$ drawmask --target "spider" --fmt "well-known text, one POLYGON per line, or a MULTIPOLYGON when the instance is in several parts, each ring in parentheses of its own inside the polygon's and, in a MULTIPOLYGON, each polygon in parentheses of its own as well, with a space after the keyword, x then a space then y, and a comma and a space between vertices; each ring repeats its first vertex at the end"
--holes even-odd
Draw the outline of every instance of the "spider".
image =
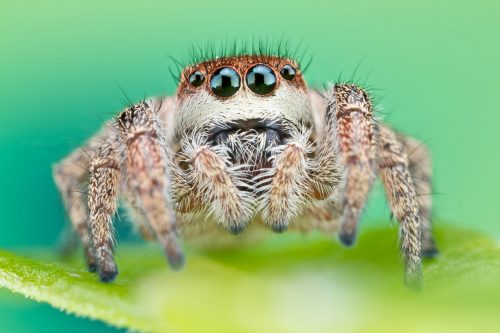
POLYGON ((348 246, 353 244, 362 212, 375 178, 379 176, 385 188, 392 213, 400 223, 400 245, 405 268, 405 282, 418 285, 421 280, 421 258, 437 252, 431 229, 431 198, 425 195, 417 196, 415 188, 430 194, 431 165, 428 151, 419 141, 399 133, 377 120, 371 99, 365 90, 350 82, 333 84, 321 91, 308 89, 298 62, 292 57, 268 54, 245 53, 204 59, 182 70, 175 96, 145 99, 125 109, 105 125, 100 132, 54 167, 54 178, 73 226, 83 245, 89 271, 97 272, 102 282, 112 282, 119 272, 114 260, 114 241, 113 220, 120 198, 131 215, 131 219, 145 239, 157 239, 163 247, 170 266, 176 270, 184 264, 184 256, 178 239, 202 239, 215 244, 224 236, 268 228, 279 233, 289 229, 302 231, 319 230, 330 234, 337 233, 340 242, 348 246), (79 196, 82 185, 88 197, 79 196))

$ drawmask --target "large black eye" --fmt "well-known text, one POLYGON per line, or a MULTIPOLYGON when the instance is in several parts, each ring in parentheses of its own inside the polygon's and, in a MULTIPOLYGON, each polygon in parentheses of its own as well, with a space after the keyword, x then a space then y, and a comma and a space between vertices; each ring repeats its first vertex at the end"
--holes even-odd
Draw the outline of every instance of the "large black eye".
POLYGON ((204 74, 199 71, 195 71, 190 75, 189 80, 190 84, 195 87, 198 87, 202 85, 205 79, 205 78, 204 74))
POLYGON ((257 94, 264 95, 268 94, 272 92, 276 86, 276 77, 272 69, 268 66, 259 64, 251 68, 248 72, 246 77, 246 81, 248 86, 253 92, 257 94))
POLYGON ((293 80, 296 74, 296 71, 293 66, 292 66, 288 64, 286 65, 284 65, 280 72, 281 76, 287 80, 293 80))
POLYGON ((213 92, 217 95, 223 97, 228 97, 234 95, 238 90, 240 86, 240 78, 238 74, 234 69, 227 67, 223 67, 214 72, 211 79, 210 84, 213 92))

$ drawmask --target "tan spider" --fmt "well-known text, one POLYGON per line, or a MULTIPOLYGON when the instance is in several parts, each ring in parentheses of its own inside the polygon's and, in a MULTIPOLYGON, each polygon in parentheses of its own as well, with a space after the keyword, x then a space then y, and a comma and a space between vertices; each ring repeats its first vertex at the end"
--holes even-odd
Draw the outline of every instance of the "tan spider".
POLYGON ((54 168, 54 176, 72 223, 83 244, 89 269, 98 273, 103 282, 113 281, 118 272, 113 256, 114 240, 112 219, 117 209, 118 198, 123 199, 141 233, 148 239, 156 239, 163 245, 170 265, 179 268, 185 259, 177 237, 190 240, 200 236, 215 244, 226 230, 233 234, 268 227, 278 233, 289 228, 304 231, 316 229, 330 233, 337 232, 342 243, 350 245, 354 242, 357 226, 375 177, 379 175, 385 187, 392 211, 401 226, 400 239, 408 283, 419 283, 422 255, 431 256, 436 253, 430 224, 431 196, 416 196, 415 185, 423 192, 430 193, 431 166, 427 150, 417 141, 400 134, 374 119, 370 98, 363 89, 351 83, 337 83, 322 93, 308 89, 297 62, 284 56, 242 54, 204 60, 183 69, 175 96, 149 99, 129 107, 120 113, 83 147, 75 151, 54 168), (88 179, 88 201, 79 194, 84 179, 88 179))

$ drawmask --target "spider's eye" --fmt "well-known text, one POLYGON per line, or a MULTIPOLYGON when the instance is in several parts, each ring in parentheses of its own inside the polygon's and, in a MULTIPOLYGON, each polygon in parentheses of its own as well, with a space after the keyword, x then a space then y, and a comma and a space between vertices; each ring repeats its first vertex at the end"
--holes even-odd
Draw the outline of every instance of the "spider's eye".
POLYGON ((246 81, 249 88, 255 93, 260 95, 264 95, 268 94, 272 92, 276 86, 276 77, 272 69, 268 66, 259 64, 251 68, 248 72, 246 77, 246 81))
POLYGON ((234 95, 238 90, 240 86, 240 77, 237 72, 233 69, 228 67, 223 67, 214 72, 211 79, 210 83, 212 91, 218 96, 224 97, 228 97, 234 95))
POLYGON ((293 66, 292 66, 288 64, 286 65, 284 65, 281 70, 280 73, 284 79, 285 78, 287 80, 293 80, 296 74, 296 71, 293 66))
POLYGON ((202 85, 205 79, 205 78, 204 74, 199 71, 195 71, 190 75, 189 80, 190 84, 195 87, 198 87, 202 85))

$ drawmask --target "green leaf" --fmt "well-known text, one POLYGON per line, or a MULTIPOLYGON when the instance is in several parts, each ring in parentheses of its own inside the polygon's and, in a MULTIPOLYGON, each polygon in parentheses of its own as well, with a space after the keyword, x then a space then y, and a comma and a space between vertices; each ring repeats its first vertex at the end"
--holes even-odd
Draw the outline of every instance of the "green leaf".
POLYGON ((189 250, 187 268, 177 273, 168 269, 160 248, 154 244, 120 245, 116 253, 121 274, 113 285, 100 283, 95 275, 86 272, 81 259, 64 262, 57 261, 54 255, 46 251, 29 251, 28 255, 37 259, 32 259, 0 250, 0 286, 74 314, 102 320, 112 325, 147 332, 363 332, 386 332, 390 331, 423 332, 466 331, 496 332, 500 324, 500 247, 498 242, 483 234, 449 228, 437 229, 437 239, 441 251, 439 258, 424 262, 425 288, 419 292, 408 290, 403 286, 401 265, 397 248, 397 233, 395 228, 384 230, 368 230, 361 235, 355 247, 350 250, 321 235, 274 235, 264 242, 246 248, 207 253, 189 250))

